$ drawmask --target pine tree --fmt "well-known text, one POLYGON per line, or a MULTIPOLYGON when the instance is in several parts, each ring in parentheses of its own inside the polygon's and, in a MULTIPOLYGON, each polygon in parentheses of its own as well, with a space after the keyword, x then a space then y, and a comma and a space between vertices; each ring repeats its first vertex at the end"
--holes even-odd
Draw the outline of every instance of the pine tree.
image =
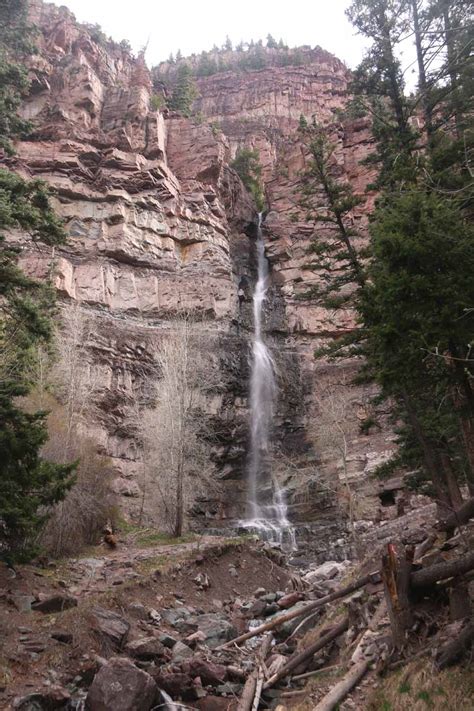
MULTIPOLYGON (((70 484, 74 465, 62 466, 43 461, 40 454, 41 448, 48 438, 44 412, 29 414, 20 409, 17 398, 27 394, 32 384, 27 376, 34 346, 48 343, 50 336, 50 316, 53 302, 51 289, 24 275, 18 265, 19 250, 7 242, 5 235, 13 229, 27 233, 32 240, 51 245, 59 244, 65 240, 64 230, 51 208, 46 187, 41 181, 26 181, 17 175, 1 168, 0 173, 0 556, 11 560, 29 556, 33 536, 44 519, 47 507, 60 499, 70 484)), ((0 6, 0 75, 2 79, 0 93, 0 124, 2 128, 2 147, 8 153, 13 153, 12 139, 24 132, 28 126, 17 115, 22 93, 28 86, 26 69, 17 61, 32 50, 30 31, 26 23, 26 3, 21 0, 9 0, 0 6)))
POLYGON ((269 32, 266 39, 267 39, 266 46, 269 48, 274 49, 278 48, 279 45, 278 44, 271 34, 269 32))
POLYGON ((20 60, 33 51, 32 36, 32 29, 27 25, 26 11, 27 5, 25 0, 5 0, 0 5, 0 148, 8 154, 13 154, 12 138, 28 132, 30 124, 18 115, 18 109, 20 105, 22 93, 26 91, 29 85, 27 70, 20 60))
POLYGON ((171 98, 169 102, 169 107, 173 110, 180 112, 183 116, 187 117, 191 116, 192 110, 192 106, 197 95, 197 89, 191 67, 187 64, 181 63, 178 68, 171 98))
POLYGON ((465 24, 467 3, 462 0, 405 1, 354 0, 348 13, 354 24, 372 43, 367 56, 357 71, 353 87, 357 103, 370 114, 378 149, 372 159, 380 166, 377 187, 382 190, 370 225, 372 261, 367 285, 361 292, 360 312, 369 368, 403 424, 399 432, 399 461, 408 460, 423 468, 433 485, 438 502, 455 508, 461 499, 456 478, 465 475, 474 492, 474 400, 470 347, 474 325, 472 305, 474 294, 469 275, 473 268, 474 235, 472 225, 472 176, 468 158, 472 142, 471 77, 472 59, 467 48, 472 42, 472 24, 465 24), (408 99, 405 95, 403 77, 397 57, 402 37, 407 34, 414 37, 418 70, 418 94, 408 99), (419 118, 421 110, 424 119, 420 132, 411 129, 412 118, 419 118))
POLYGON ((364 287, 366 281, 362 257, 355 245, 355 240, 358 236, 352 225, 351 214, 353 209, 362 202, 361 198, 355 196, 349 184, 335 177, 335 147, 328 139, 325 130, 314 122, 309 128, 300 118, 300 133, 312 158, 302 176, 300 187, 302 195, 298 203, 305 212, 305 223, 314 225, 308 252, 312 260, 307 266, 318 273, 320 284, 313 288, 304 296, 312 298, 318 297, 327 308, 337 308, 355 303, 360 289, 364 287))

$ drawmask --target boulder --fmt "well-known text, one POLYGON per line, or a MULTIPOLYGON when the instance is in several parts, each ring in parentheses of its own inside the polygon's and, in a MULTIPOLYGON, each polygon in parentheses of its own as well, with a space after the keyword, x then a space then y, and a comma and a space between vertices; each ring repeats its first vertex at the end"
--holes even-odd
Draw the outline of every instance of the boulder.
POLYGON ((151 636, 138 639, 128 643, 125 648, 125 652, 134 658, 147 660, 165 656, 166 654, 166 649, 162 642, 156 637, 151 636))
POLYGON ((129 660, 121 658, 113 658, 100 669, 93 681, 86 698, 86 711, 148 711, 154 706, 158 693, 157 687, 151 676, 138 668, 129 660))
POLYGON ((180 672, 175 672, 163 669, 159 669, 154 675, 154 678, 158 687, 174 698, 180 697, 185 699, 194 697, 194 688, 193 679, 187 674, 180 672))
POLYGON ((188 658, 193 656, 193 652, 191 648, 179 640, 172 648, 172 657, 173 661, 177 662, 182 661, 188 658))
POLYGON ((41 612, 45 614, 56 613, 78 606, 78 599, 73 596, 61 594, 42 598, 36 601, 31 604, 31 608, 32 610, 41 612))
POLYGON ((277 603, 280 609, 288 609, 304 598, 303 594, 295 591, 286 595, 279 599, 277 603))
POLYGON ((70 693, 62 687, 54 686, 45 691, 33 693, 23 697, 17 697, 12 704, 12 708, 21 711, 54 711, 66 708, 71 697, 70 693))
POLYGON ((251 605, 246 614, 252 618, 257 618, 262 617, 265 613, 267 607, 267 603, 263 598, 259 598, 251 605))
POLYGON ((230 640, 237 636, 237 632, 234 626, 224 617, 218 614, 207 613, 196 617, 198 629, 206 634, 206 643, 210 648, 214 648, 225 642, 230 640))
POLYGON ((102 639, 105 644, 110 646, 116 651, 120 650, 126 641, 130 627, 128 621, 116 613, 101 607, 97 606, 92 609, 92 625, 93 629, 102 639))
POLYGON ((326 562, 306 574, 303 579, 307 582, 311 584, 332 579, 341 575, 345 571, 349 564, 345 562, 327 561, 326 562))
POLYGON ((224 683, 226 676, 226 667, 223 665, 214 663, 198 656, 194 656, 183 664, 183 670, 188 672, 194 678, 199 676, 204 686, 210 685, 213 686, 224 683))

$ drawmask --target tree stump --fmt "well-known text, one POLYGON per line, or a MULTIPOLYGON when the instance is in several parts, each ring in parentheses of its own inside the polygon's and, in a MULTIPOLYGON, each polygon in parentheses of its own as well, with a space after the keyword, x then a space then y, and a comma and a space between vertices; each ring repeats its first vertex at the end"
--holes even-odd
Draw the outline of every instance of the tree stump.
POLYGON ((385 597, 391 624, 393 646, 399 652, 405 644, 407 631, 413 623, 412 606, 409 597, 410 578, 414 554, 414 546, 409 546, 398 556, 394 544, 388 544, 386 553, 382 559, 382 576, 384 584, 385 597))

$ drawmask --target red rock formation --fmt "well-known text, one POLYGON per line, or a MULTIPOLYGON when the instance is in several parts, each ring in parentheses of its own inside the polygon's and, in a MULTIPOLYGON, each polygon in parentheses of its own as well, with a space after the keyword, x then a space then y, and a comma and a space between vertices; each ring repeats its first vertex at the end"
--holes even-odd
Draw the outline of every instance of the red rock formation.
MULTIPOLYGON (((240 307, 237 293, 242 277, 252 280, 252 248, 244 231, 255 218, 255 207, 229 162, 241 145, 259 150, 269 207, 266 228, 273 283, 267 326, 273 337, 281 380, 281 395, 276 424, 282 452, 293 461, 285 476, 294 491, 295 512, 303 519, 320 506, 334 507, 334 497, 319 492, 317 481, 323 473, 333 483, 342 470, 335 452, 311 452, 307 435, 313 418, 318 416, 317 388, 354 370, 352 363, 335 366, 313 360, 314 346, 355 326, 352 312, 331 313, 318 304, 296 298, 314 277, 305 267, 308 232, 303 221, 292 221, 299 173, 307 158, 296 131, 301 113, 331 127, 340 174, 362 195, 370 177, 359 161, 367 154, 370 138, 365 122, 337 123, 337 113, 345 104, 348 75, 344 64, 320 48, 306 52, 308 63, 303 66, 273 66, 257 71, 230 71, 199 79, 198 120, 165 115, 150 108, 151 79, 142 57, 134 60, 124 47, 93 38, 87 28, 78 25, 70 11, 35 0, 30 3, 32 18, 39 29, 39 54, 30 61, 31 90, 23 105, 23 114, 35 122, 33 139, 19 143, 11 168, 45 179, 55 191, 55 207, 65 220, 70 239, 67 247, 54 254, 55 283, 63 298, 81 301, 95 318, 98 326, 91 358, 104 383, 99 399, 99 414, 88 427, 116 467, 116 490, 133 499, 138 494, 141 459, 129 419, 138 386, 151 362, 150 341, 177 312, 190 310, 201 313, 230 374, 218 408, 223 415, 221 446, 215 450, 222 463, 220 474, 233 493, 223 503, 207 502, 203 510, 239 515, 237 491, 245 487, 241 477, 245 459, 246 413, 246 334, 252 314, 248 302, 240 307)), ((373 438, 359 435, 357 420, 350 437, 349 476, 362 481, 391 447, 379 430, 373 438)), ((24 253, 24 265, 39 277, 50 272, 52 255, 45 251, 24 253)), ((364 412, 369 392, 353 388, 349 397, 353 410, 364 412)), ((352 217, 364 226, 370 199, 352 217)))

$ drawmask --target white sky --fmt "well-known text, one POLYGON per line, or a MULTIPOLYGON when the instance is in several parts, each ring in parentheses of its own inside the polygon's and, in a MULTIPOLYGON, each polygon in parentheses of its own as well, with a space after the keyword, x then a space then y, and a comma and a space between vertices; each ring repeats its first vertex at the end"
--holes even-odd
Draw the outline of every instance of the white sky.
POLYGON ((136 52, 148 42, 147 63, 152 66, 180 49, 184 56, 212 48, 213 44, 222 45, 227 34, 236 45, 239 41, 265 39, 268 32, 278 40, 281 36, 289 46, 306 45, 319 45, 344 61, 351 67, 357 66, 363 51, 363 39, 355 35, 354 29, 345 17, 344 10, 350 5, 350 0, 256 0, 234 0, 228 4, 223 0, 55 0, 55 5, 65 5, 73 11, 79 21, 100 24, 105 33, 115 40, 128 39, 136 52))

